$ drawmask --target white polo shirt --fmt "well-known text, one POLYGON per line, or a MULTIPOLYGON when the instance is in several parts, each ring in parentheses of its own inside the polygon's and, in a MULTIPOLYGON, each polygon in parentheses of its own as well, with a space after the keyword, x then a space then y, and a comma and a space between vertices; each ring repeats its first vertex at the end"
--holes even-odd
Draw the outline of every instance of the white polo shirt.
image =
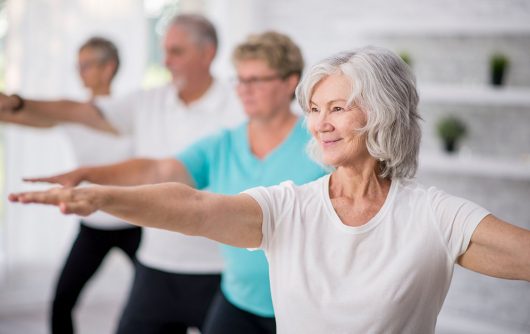
MULTIPOLYGON (((132 136, 135 157, 164 158, 174 155, 204 136, 212 134, 222 128, 234 126, 244 120, 244 115, 239 101, 232 87, 215 81, 210 88, 201 99, 188 105, 183 104, 178 97, 176 88, 171 84, 155 89, 137 92, 119 101, 97 102, 96 104, 110 123, 122 133, 132 136)), ((137 254, 140 262, 147 266, 168 272, 189 273, 216 273, 221 271, 223 266, 218 244, 205 238, 186 236, 182 234, 151 228, 146 228, 143 233, 140 247, 137 254)))
MULTIPOLYGON (((110 164, 129 159, 132 155, 132 142, 130 136, 118 136, 95 130, 83 125, 78 124, 68 123, 60 126, 69 139, 77 166, 89 166, 110 164)), ((82 219, 84 224, 94 228, 108 230, 128 228, 134 227, 129 224, 110 215, 103 212, 97 212, 82 219)), ((111 96, 98 96, 94 100, 102 103, 113 100, 111 96)))

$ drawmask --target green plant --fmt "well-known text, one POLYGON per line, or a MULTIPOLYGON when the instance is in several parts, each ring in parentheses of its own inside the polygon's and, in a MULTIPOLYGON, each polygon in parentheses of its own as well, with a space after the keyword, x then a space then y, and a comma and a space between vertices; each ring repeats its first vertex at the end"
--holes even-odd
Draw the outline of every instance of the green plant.
POLYGON ((505 55, 501 53, 496 53, 491 56, 490 61, 490 65, 493 70, 498 70, 506 68, 509 64, 509 60, 506 55, 505 55))
POLYGON ((405 51, 403 51, 399 53, 400 58, 407 64, 410 66, 412 66, 412 62, 411 57, 409 53, 405 51))
POLYGON ((510 64, 510 62, 507 56, 501 53, 494 53, 490 58, 491 83, 496 86, 502 85, 505 74, 510 64))
POLYGON ((451 152, 455 150, 457 142, 467 134, 467 128, 465 123, 460 119, 454 116, 448 116, 439 120, 437 124, 437 132, 440 137, 443 141, 447 151, 451 152))

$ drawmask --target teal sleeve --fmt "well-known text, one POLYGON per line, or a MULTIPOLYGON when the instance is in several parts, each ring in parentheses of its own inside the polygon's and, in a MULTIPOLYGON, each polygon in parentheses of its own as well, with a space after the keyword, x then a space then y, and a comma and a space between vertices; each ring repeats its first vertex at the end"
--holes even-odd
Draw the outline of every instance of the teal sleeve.
POLYGON ((210 183, 210 171, 212 162, 213 153, 217 144, 221 140, 221 135, 217 135, 209 136, 199 140, 178 154, 174 157, 183 164, 194 181, 197 189, 203 189, 208 187, 210 183))

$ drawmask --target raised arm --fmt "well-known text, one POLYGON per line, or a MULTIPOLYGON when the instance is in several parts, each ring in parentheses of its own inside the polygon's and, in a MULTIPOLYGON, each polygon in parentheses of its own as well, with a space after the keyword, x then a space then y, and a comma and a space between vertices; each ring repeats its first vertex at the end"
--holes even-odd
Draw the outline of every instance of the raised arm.
POLYGON ((25 114, 24 118, 31 120, 47 119, 52 122, 69 122, 82 124, 98 130, 113 133, 118 133, 105 119, 97 108, 92 104, 67 100, 43 101, 24 99, 16 95, 7 95, 0 93, 0 112, 5 113, 25 114))
POLYGON ((199 191, 178 183, 162 183, 162 184, 131 187, 121 187, 101 186, 82 188, 57 188, 42 192, 33 192, 12 194, 8 197, 12 202, 31 203, 38 203, 58 206, 63 213, 70 214, 87 215, 99 210, 109 213, 135 225, 151 227, 169 230, 195 236, 203 236, 230 245, 238 247, 257 247, 261 244, 262 235, 261 231, 262 217, 261 209, 256 201, 251 197, 245 194, 233 196, 228 196, 199 191))
POLYGON ((530 231, 507 223, 499 219, 492 215, 488 215, 481 222, 476 229, 472 236, 470 245, 467 250, 459 259, 459 264, 468 269, 491 276, 502 278, 523 280, 530 281, 530 231))
POLYGON ((123 161, 115 164, 91 167, 81 167, 70 172, 54 176, 48 177, 26 178, 25 181, 32 182, 43 182, 60 184, 64 186, 71 187, 75 186, 84 181, 96 184, 105 185, 112 185, 127 186, 149 184, 168 182, 177 182, 193 186, 195 185, 185 166, 179 161, 172 158, 164 159, 143 159, 140 158, 123 161))

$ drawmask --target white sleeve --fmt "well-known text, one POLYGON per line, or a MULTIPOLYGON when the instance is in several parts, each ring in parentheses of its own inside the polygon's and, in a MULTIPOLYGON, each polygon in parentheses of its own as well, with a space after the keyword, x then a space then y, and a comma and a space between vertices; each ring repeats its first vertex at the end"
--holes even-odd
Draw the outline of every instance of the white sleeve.
POLYGON ((101 98, 97 99, 93 102, 94 104, 102 114, 105 119, 122 135, 130 135, 133 133, 134 129, 135 108, 139 105, 138 97, 138 93, 134 93, 120 98, 107 98, 103 99, 101 98))
POLYGON ((429 189, 429 198, 431 203, 435 221, 438 227, 452 259, 454 261, 467 250, 472 235, 478 225, 490 212, 471 201, 447 194, 439 189, 433 187, 429 189))
POLYGON ((262 231, 263 235, 261 244, 259 248, 267 251, 273 238, 279 223, 284 220, 283 218, 289 215, 289 208, 292 208, 295 194, 292 181, 286 181, 277 186, 267 187, 257 187, 244 191, 243 193, 248 194, 256 200, 260 206, 263 214, 262 231))

